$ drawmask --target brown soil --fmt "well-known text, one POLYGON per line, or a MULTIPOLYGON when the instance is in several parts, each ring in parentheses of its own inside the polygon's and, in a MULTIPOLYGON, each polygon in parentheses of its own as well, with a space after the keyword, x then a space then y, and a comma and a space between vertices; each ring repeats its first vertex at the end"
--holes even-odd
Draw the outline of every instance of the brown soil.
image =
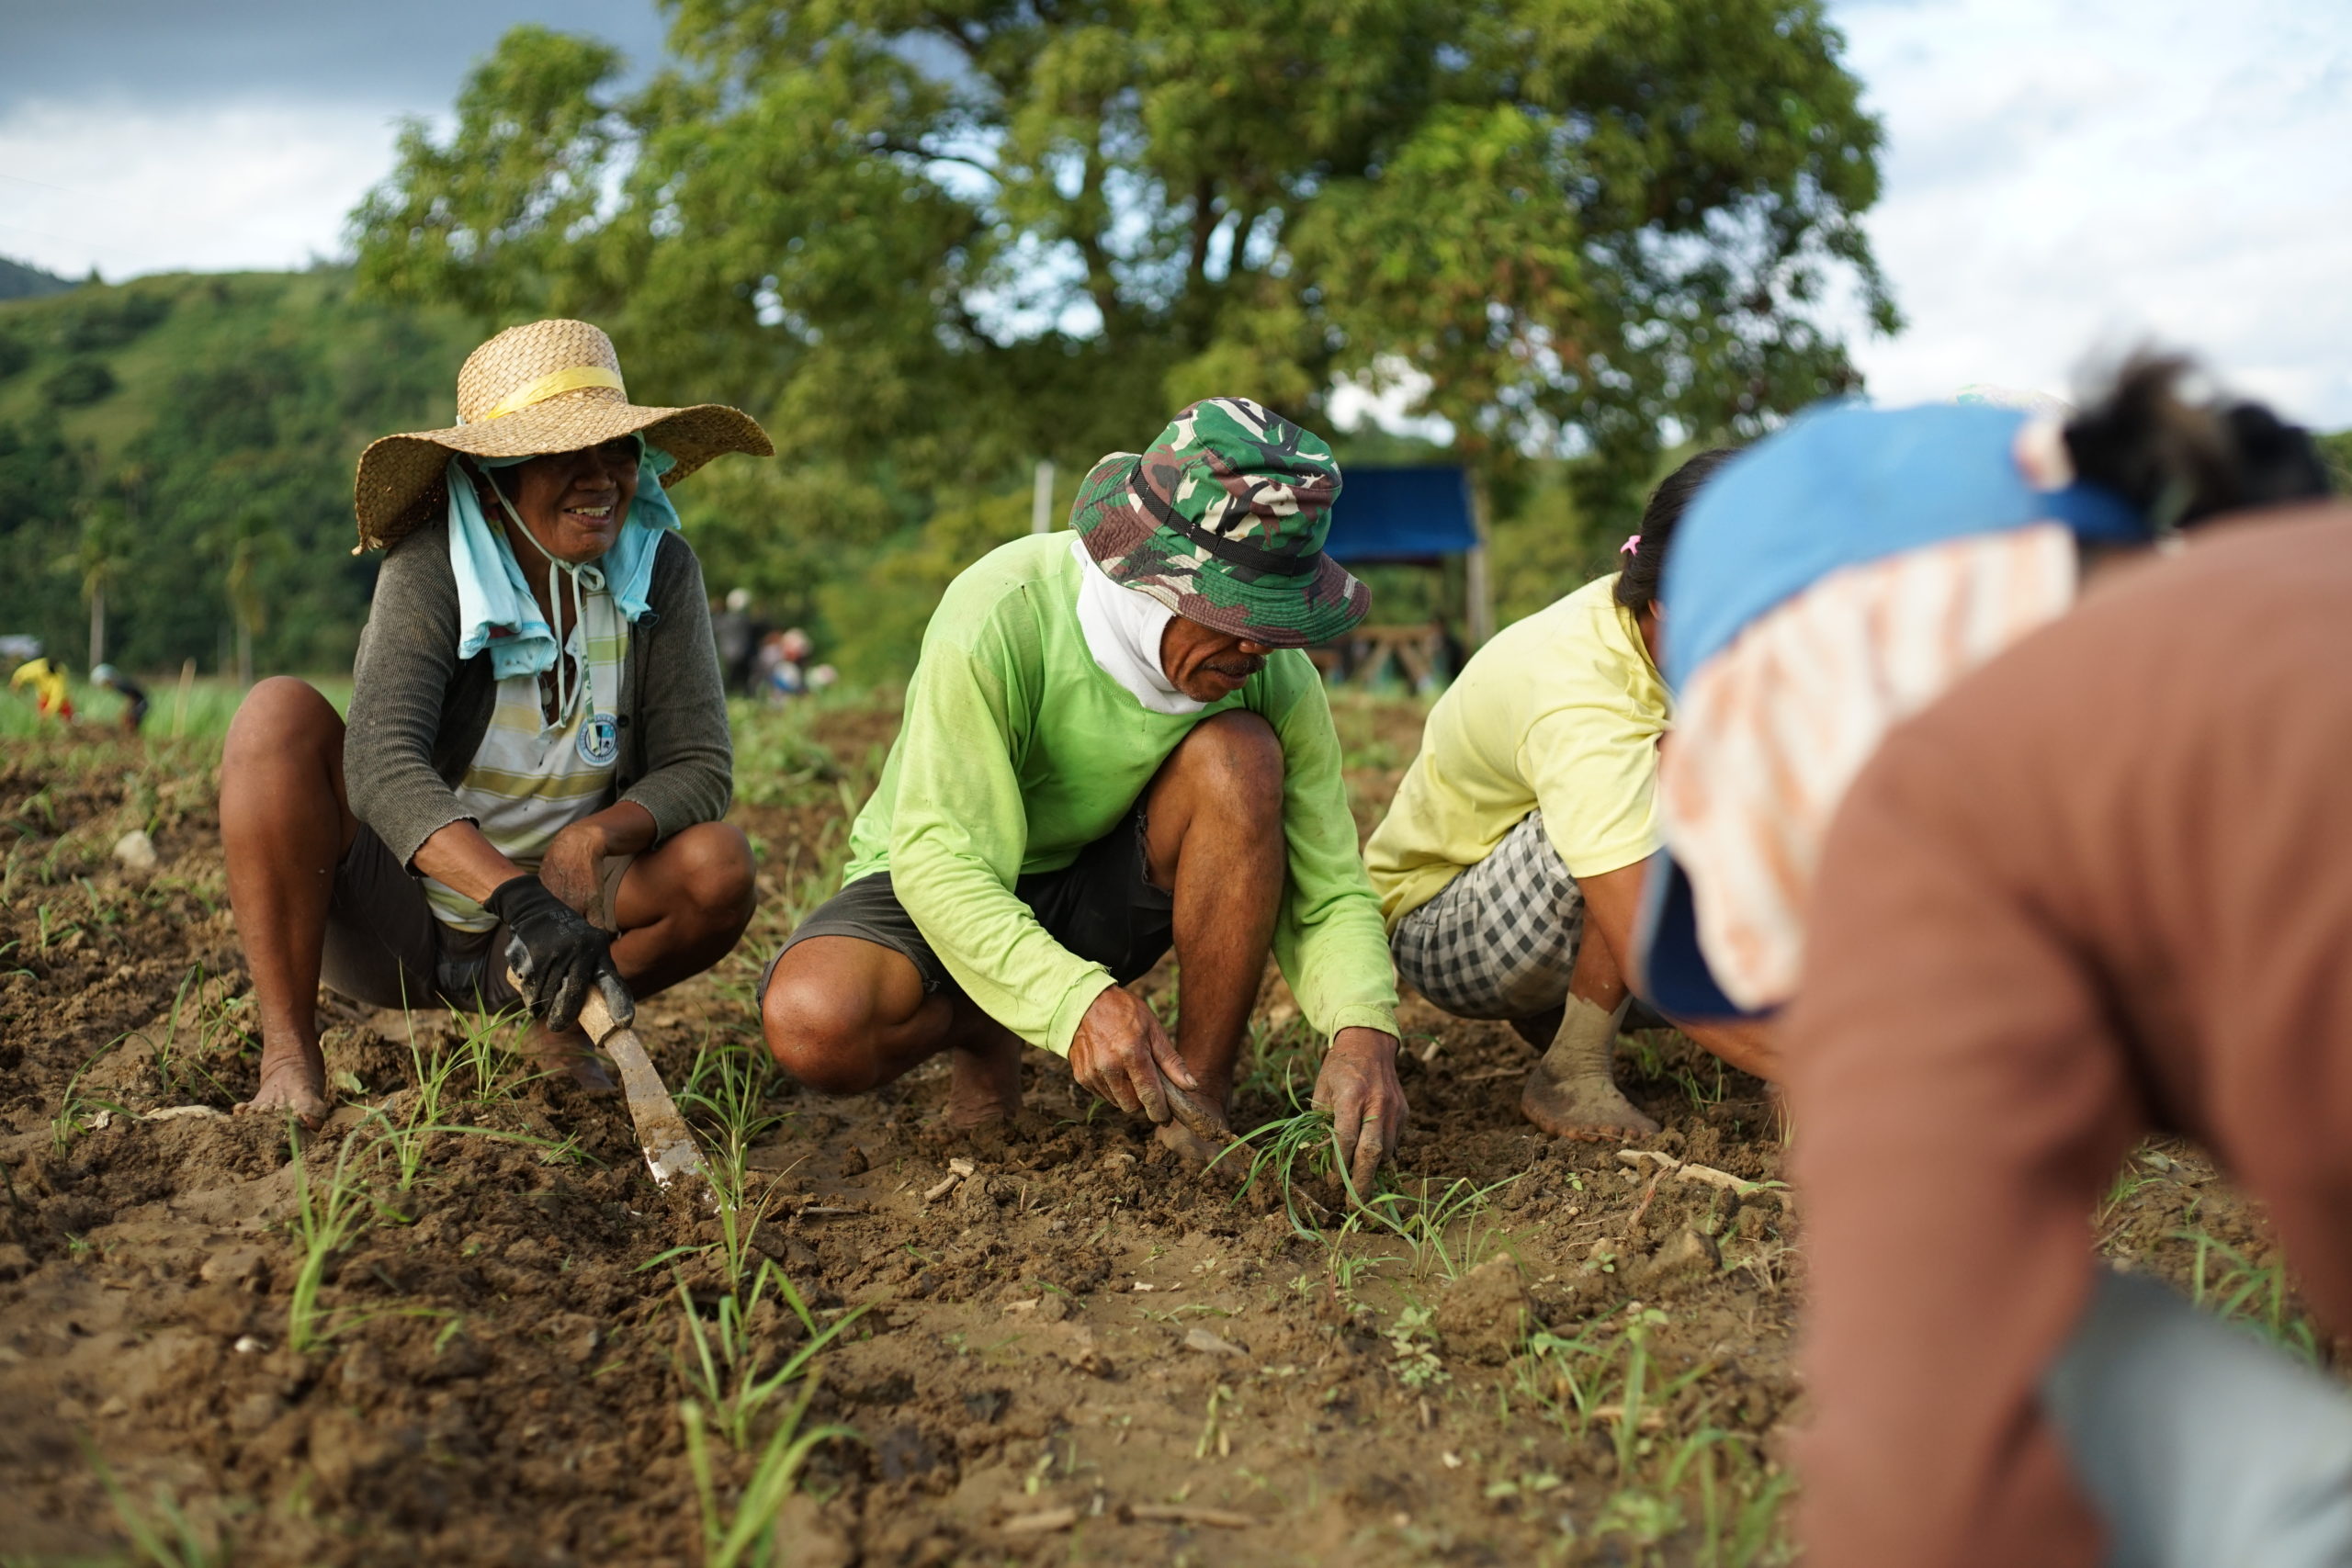
MULTIPOLYGON (((849 1429, 817 1444, 784 1517, 785 1562, 1776 1562, 1781 1443, 1800 1402, 1789 1364, 1797 1233, 1789 1199, 1770 1186, 1736 1194, 1668 1168, 1682 1160, 1769 1184, 1781 1159, 1761 1090, 1668 1034, 1644 1037, 1619 1069, 1632 1100, 1666 1126, 1642 1155, 1541 1137, 1514 1110, 1532 1052, 1503 1027, 1453 1021, 1412 1000, 1404 1075, 1415 1114, 1396 1184, 1435 1197, 1457 1180, 1494 1191, 1421 1245, 1362 1225, 1297 1234, 1273 1179, 1187 1179, 1140 1125, 1088 1100, 1059 1063, 1032 1053, 1020 1123, 972 1141, 936 1130, 945 1075, 935 1067, 863 1100, 820 1101, 766 1074, 767 1130, 747 1161, 767 1205, 744 1261, 774 1260, 821 1326, 864 1308, 817 1361, 803 1426, 849 1429)), ((379 1135, 416 1116, 420 1071, 464 1048, 470 1021, 328 1010, 342 1108, 291 1159, 287 1128, 254 1117, 142 1114, 179 1105, 223 1109, 252 1088, 251 1012, 223 887, 208 753, 105 744, 25 746, 0 767, 0 1542, 11 1561, 126 1560, 134 1524, 249 1563, 700 1562, 705 1529, 681 1415, 696 1354, 682 1296, 711 1332, 732 1286, 718 1224, 650 1182, 620 1105, 533 1082, 503 1053, 459 1061, 420 1167, 403 1191, 379 1135), (332 1337, 301 1354, 287 1345, 304 1254, 288 1229, 334 1180, 340 1156, 365 1222, 315 1280, 332 1337), (161 857, 153 872, 124 870, 107 853, 120 832, 145 825, 161 857)), ((891 716, 848 711, 817 727, 834 765, 737 808, 764 857, 761 920, 727 964, 640 1009, 641 1029, 673 1089, 718 1060, 761 1065, 748 999, 759 962, 823 883, 891 716)), ((2268 1267, 2258 1226, 2188 1151, 2144 1152, 2099 1223, 2108 1247, 2177 1277, 2196 1249, 2172 1233, 2192 1226, 2268 1267)), ((1367 824, 1414 744, 1412 709, 1347 704, 1340 713, 1367 824)), ((1295 1007, 1271 980, 1240 1127, 1283 1115, 1283 1062, 1312 1079, 1295 1007)), ((808 1333, 769 1293, 749 1316, 762 1356, 783 1356, 808 1333)), ((751 1459, 718 1445, 714 1495, 729 1512, 751 1459)), ((1309 1231, 1340 1194, 1309 1179, 1297 1199, 1309 1231)))

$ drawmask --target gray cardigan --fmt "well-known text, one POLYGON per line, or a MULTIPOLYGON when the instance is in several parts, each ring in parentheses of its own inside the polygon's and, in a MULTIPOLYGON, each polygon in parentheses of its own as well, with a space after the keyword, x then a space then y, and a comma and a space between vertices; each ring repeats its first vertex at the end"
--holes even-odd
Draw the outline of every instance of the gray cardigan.
MULTIPOLYGON (((443 523, 409 535, 386 553, 356 655, 344 754, 349 806, 406 866, 427 838, 451 821, 473 818, 453 794, 485 735, 496 698, 488 654, 458 660, 458 600, 443 523)), ((682 537, 671 532, 660 543, 649 593, 650 610, 631 626, 621 688, 616 778, 620 799, 638 802, 651 814, 662 840, 692 824, 721 818, 731 799, 731 748, 721 678, 698 559, 682 537)))

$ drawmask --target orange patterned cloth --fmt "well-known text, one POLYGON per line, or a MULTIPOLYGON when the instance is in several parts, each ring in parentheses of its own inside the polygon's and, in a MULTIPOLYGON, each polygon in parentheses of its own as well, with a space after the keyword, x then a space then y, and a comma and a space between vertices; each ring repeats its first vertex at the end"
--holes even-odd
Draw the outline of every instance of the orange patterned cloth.
POLYGON ((1726 997, 1749 1010, 1774 1007, 1792 995, 1804 955, 1804 915, 1825 833, 1848 786, 1890 728, 1927 705, 1968 671, 2063 613, 2075 598, 2078 565, 2073 533, 2052 523, 1957 538, 1836 571, 1756 620, 1694 673, 1679 704, 1677 728, 1661 761, 1659 807, 1664 837, 1691 881, 1700 942, 1726 997))

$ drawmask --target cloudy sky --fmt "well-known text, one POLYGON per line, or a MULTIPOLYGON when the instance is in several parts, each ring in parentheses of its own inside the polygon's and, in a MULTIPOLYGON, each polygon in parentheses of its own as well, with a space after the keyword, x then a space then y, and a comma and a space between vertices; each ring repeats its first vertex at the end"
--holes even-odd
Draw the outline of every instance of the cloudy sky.
MULTIPOLYGON (((2156 334, 2202 349, 2231 380, 2330 429, 2352 423, 2352 4, 2325 0, 1829 0, 1888 138, 1885 197, 1868 221, 1910 326, 1898 336, 1857 344, 1875 391, 1890 400, 1939 397, 1974 380, 2062 391, 2086 354, 2156 334)), ((534 18, 605 36, 641 60, 657 51, 663 28, 650 0, 0 0, 0 252, 70 275, 293 265, 339 251, 344 216, 386 168, 398 117, 446 114, 464 69, 514 21, 534 18)))

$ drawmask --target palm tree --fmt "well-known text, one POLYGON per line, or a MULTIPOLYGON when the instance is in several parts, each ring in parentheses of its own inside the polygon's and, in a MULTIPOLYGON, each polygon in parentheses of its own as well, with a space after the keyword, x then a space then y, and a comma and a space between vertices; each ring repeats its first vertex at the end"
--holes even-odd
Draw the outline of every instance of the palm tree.
POLYGON ((224 587, 235 630, 237 678, 241 690, 253 684, 253 638, 266 628, 266 601, 258 582, 258 569, 282 544, 259 513, 248 512, 240 513, 234 521, 209 532, 207 544, 224 565, 224 587))
POLYGON ((113 503, 102 501, 85 506, 75 550, 58 563, 60 570, 79 577, 82 594, 90 608, 89 638, 89 670, 106 661, 107 589, 119 580, 126 562, 124 545, 128 534, 113 503))

